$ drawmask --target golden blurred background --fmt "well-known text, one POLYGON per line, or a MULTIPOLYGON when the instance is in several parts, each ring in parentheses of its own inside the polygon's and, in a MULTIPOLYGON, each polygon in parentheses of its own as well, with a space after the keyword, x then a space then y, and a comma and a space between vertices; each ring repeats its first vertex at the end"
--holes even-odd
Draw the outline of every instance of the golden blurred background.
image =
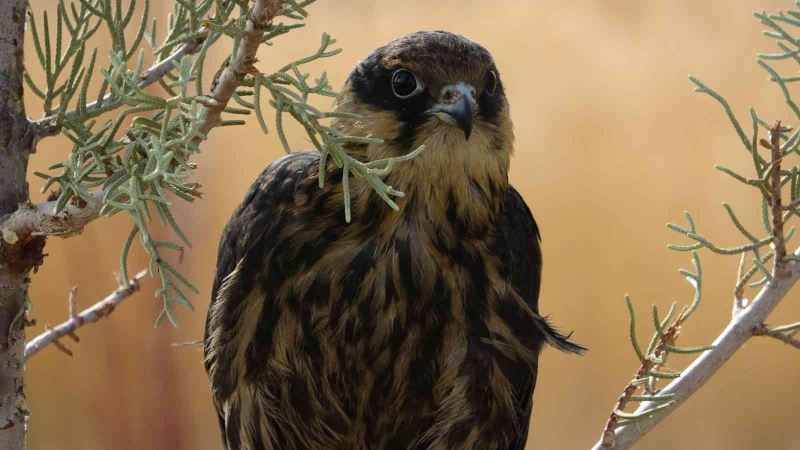
MULTIPOLYGON (((719 203, 728 200, 757 230, 758 198, 712 168, 718 162, 747 171, 750 161, 720 108, 707 96, 694 95, 686 74, 694 74, 726 96, 744 120, 747 106, 753 103, 766 120, 783 119, 794 124, 778 92, 754 61, 756 52, 774 50, 751 13, 756 8, 771 10, 793 6, 789 0, 734 1, 610 0, 436 0, 322 0, 311 8, 309 25, 261 51, 259 68, 266 71, 316 49, 322 30, 335 35, 345 52, 321 65, 339 87, 357 60, 388 40, 419 29, 448 29, 479 41, 494 54, 512 106, 517 142, 510 178, 532 207, 542 230, 546 264, 541 309, 591 351, 582 358, 547 350, 543 355, 528 449, 586 449, 597 440, 614 401, 639 365, 628 343, 624 293, 632 293, 642 324, 647 324, 653 302, 665 309, 672 300, 689 301, 692 291, 675 269, 689 266, 688 255, 668 251, 664 244, 678 240, 663 224, 681 220, 684 208, 694 212, 701 231, 725 244, 741 243, 719 203)), ((205 199, 192 205, 178 203, 175 213, 194 243, 181 268, 200 287, 201 294, 192 297, 197 311, 179 310, 180 328, 152 326, 161 304, 151 296, 156 283, 149 279, 144 292, 126 302, 108 319, 80 330, 74 359, 50 347, 28 364, 27 390, 32 412, 29 425, 31 449, 221 449, 199 347, 173 347, 172 343, 201 339, 219 235, 229 215, 256 174, 282 152, 275 135, 263 136, 254 121, 246 127, 215 129, 198 160, 197 179, 205 185, 205 199)), ((640 449, 800 449, 798 373, 800 354, 776 341, 754 338, 703 389, 641 442, 640 449)), ((68 288, 80 284, 79 303, 86 307, 114 289, 120 249, 129 227, 124 216, 94 222, 83 235, 66 240, 49 239, 45 264, 33 278, 31 293, 37 325, 29 334, 66 319, 68 288)), ((728 322, 738 259, 704 255, 705 302, 682 334, 683 345, 707 344, 728 322)), ((31 170, 41 170, 66 156, 70 147, 64 138, 43 141, 32 159, 31 170)), ((800 295, 794 291, 774 315, 773 324, 800 319, 800 295)), ((42 113, 35 97, 28 96, 28 113, 35 118, 42 113)), ((33 10, 54 9, 53 0, 31 0, 33 10)), ((145 265, 139 251, 132 256, 131 271, 145 265)), ((159 16, 164 17, 172 2, 155 2, 159 16)), ((291 142, 300 149, 309 146, 296 131, 291 142)), ((27 65, 37 74, 29 38, 27 65)), ((228 51, 229 43, 220 43, 217 57, 228 51)), ((40 180, 31 178, 32 191, 38 189, 40 180)))

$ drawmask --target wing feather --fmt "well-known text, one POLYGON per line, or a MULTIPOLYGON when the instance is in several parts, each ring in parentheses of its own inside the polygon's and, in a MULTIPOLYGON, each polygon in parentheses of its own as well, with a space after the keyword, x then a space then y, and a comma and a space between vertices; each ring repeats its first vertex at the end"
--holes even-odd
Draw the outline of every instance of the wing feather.
POLYGON ((239 430, 230 430, 232 424, 227 423, 225 409, 238 402, 230 397, 234 393, 241 366, 243 336, 252 333, 260 314, 264 296, 257 284, 258 275, 263 264, 264 249, 268 246, 265 237, 285 219, 282 209, 293 202, 298 181, 308 177, 309 168, 318 162, 318 155, 314 151, 290 154, 270 164, 259 176, 249 189, 244 199, 234 212, 224 230, 219 245, 216 271, 205 329, 204 344, 205 366, 211 380, 214 401, 220 421, 223 439, 229 448, 236 448, 238 443, 231 442, 230 434, 236 434, 239 430))
MULTIPOLYGON (((584 352, 584 348, 569 341, 569 335, 563 335, 550 325, 546 318, 539 315, 538 301, 540 289, 542 268, 541 235, 537 224, 528 206, 514 187, 509 186, 504 205, 499 232, 500 248, 500 256, 507 262, 506 267, 513 286, 537 316, 539 329, 546 342, 563 351, 578 353, 584 352)), ((519 388, 517 398, 521 416, 519 422, 522 426, 521 433, 510 446, 510 450, 523 450, 526 444, 533 401, 532 397, 536 382, 537 374, 534 370, 527 379, 525 385, 519 388)))

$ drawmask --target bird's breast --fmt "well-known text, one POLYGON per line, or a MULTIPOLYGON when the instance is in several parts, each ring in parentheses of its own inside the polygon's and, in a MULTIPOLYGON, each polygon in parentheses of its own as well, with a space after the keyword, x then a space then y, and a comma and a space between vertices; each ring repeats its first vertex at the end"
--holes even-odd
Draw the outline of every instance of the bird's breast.
POLYGON ((245 300, 224 296, 217 309, 225 311, 224 302, 247 302, 246 308, 228 308, 237 312, 219 323, 244 323, 245 316, 256 316, 254 328, 231 327, 219 330, 220 339, 239 343, 236 351, 216 357, 214 364, 232 369, 218 376, 218 385, 233 385, 232 401, 253 409, 265 434, 281 437, 295 432, 305 448, 409 448, 424 441, 434 448, 450 448, 436 440, 449 436, 448 430, 463 430, 473 426, 500 430, 515 429, 518 416, 516 394, 525 389, 534 370, 536 346, 524 341, 523 334, 503 318, 531 316, 532 312, 509 284, 493 246, 496 233, 491 221, 472 229, 455 207, 434 212, 408 203, 390 218, 381 214, 355 216, 352 224, 342 222, 340 191, 309 189, 306 197, 262 236, 263 248, 258 273, 253 274, 258 287, 245 300), (284 428, 288 422, 299 430, 284 428))
MULTIPOLYGON (((383 236, 346 234, 323 254, 316 264, 283 281, 275 292, 276 298, 264 300, 281 306, 271 311, 277 315, 261 325, 272 328, 272 353, 257 355, 267 365, 250 367, 254 379, 272 379, 272 390, 298 390, 274 406, 275 411, 303 409, 317 415, 321 411, 337 412, 339 419, 306 416, 302 420, 318 420, 320 429, 339 423, 343 428, 335 434, 338 448, 359 448, 356 442, 378 442, 391 438, 399 441, 386 442, 386 448, 407 448, 413 443, 402 439, 423 439, 422 432, 434 435, 437 427, 447 428, 465 415, 487 414, 511 424, 518 412, 507 405, 514 405, 515 385, 531 373, 524 344, 518 342, 494 309, 504 295, 512 295, 508 284, 500 275, 499 262, 493 257, 487 240, 465 239, 448 247, 429 233, 401 224, 395 233, 383 236)), ((255 343, 266 332, 256 332, 255 343)))

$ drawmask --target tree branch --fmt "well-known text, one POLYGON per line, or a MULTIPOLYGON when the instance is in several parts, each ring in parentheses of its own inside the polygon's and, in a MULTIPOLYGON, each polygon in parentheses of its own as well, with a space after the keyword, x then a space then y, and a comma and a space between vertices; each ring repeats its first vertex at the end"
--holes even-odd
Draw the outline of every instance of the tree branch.
POLYGON ((770 173, 770 197, 772 212, 772 225, 773 247, 775 252, 774 267, 773 272, 777 277, 785 276, 784 270, 786 254, 787 253, 784 238, 783 228, 784 223, 782 205, 781 178, 780 172, 782 156, 781 143, 781 134, 791 130, 781 126, 781 121, 776 121, 769 131, 771 156, 770 173))
MULTIPOLYGON (((653 362, 663 358, 666 349, 675 343, 681 328, 681 318, 683 315, 683 310, 672 325, 659 336, 659 342, 651 354, 654 359, 648 357, 642 358, 642 363, 639 369, 628 385, 618 399, 615 407, 611 413, 605 427, 601 441, 604 447, 614 447, 616 437, 613 431, 620 425, 620 419, 624 419, 623 412, 627 404, 633 397, 637 389, 636 380, 646 380, 652 369, 656 368, 660 363, 653 362)), ((654 397, 658 394, 648 384, 644 384, 645 392, 654 397)), ((657 395, 663 400, 671 403, 672 399, 668 396, 657 395)), ((664 405, 663 401, 659 406, 664 405)))
MULTIPOLYGON (((25 336, 24 320, 30 270, 41 261, 43 243, 41 239, 21 242, 16 245, 4 245, 0 236, 0 448, 10 450, 24 449, 26 441, 26 418, 30 411, 26 399, 25 365, 23 359, 25 336)), ((0 97, 0 216, 13 212, 20 202, 24 202, 29 198, 26 177, 31 144, 29 124, 25 112, 23 97, 23 81, 25 29, 25 11, 28 6, 26 0, 2 0, 0 4, 0 97)))
POLYGON ((79 313, 75 313, 75 301, 76 288, 71 289, 69 305, 70 318, 54 328, 49 328, 43 333, 31 340, 25 347, 25 359, 28 360, 49 344, 55 345, 62 351, 72 357, 72 353, 57 339, 70 335, 77 343, 78 340, 74 333, 79 328, 89 323, 94 323, 105 317, 109 316, 120 303, 140 290, 140 283, 147 273, 144 269, 131 279, 126 286, 122 286, 106 297, 92 306, 79 313))
MULTIPOLYGON (((256 0, 246 23, 238 49, 232 60, 214 82, 212 91, 209 96, 211 105, 203 107, 202 122, 199 127, 201 135, 192 140, 195 145, 199 144, 211 130, 220 123, 221 115, 235 91, 241 84, 245 76, 254 71, 253 65, 256 61, 255 55, 261 43, 265 31, 271 27, 273 18, 280 12, 285 0, 256 0)), ((65 237, 80 233, 86 224, 99 217, 106 191, 99 191, 92 194, 90 199, 73 199, 60 214, 54 214, 56 202, 52 201, 34 205, 21 205, 19 209, 4 219, 0 219, 0 238, 14 241, 33 235, 55 235, 65 237)), ((149 69, 143 80, 146 85, 154 82, 174 67, 173 63, 196 50, 203 43, 199 40, 185 44, 167 58, 149 69)), ((44 135, 57 132, 57 117, 52 116, 36 122, 39 128, 48 130, 44 135)))
MULTIPOLYGON (((762 325, 768 316, 800 278, 800 263, 792 259, 784 267, 787 277, 774 277, 759 293, 751 304, 734 317, 713 343, 713 349, 701 354, 684 372, 657 394, 662 397, 670 397, 675 403, 674 407, 654 410, 660 404, 652 402, 643 402, 633 414, 643 414, 642 418, 633 423, 617 428, 614 434, 614 445, 604 446, 602 438, 593 446, 593 450, 600 450, 609 448, 618 449, 628 449, 705 384, 719 369, 762 325), (652 411, 651 415, 646 413, 652 411)), ((800 249, 794 255, 800 257, 800 249)))
POLYGON ((103 204, 104 191, 99 191, 92 194, 88 201, 78 197, 73 197, 60 213, 54 214, 58 202, 54 201, 44 202, 36 205, 32 204, 23 204, 13 213, 7 216, 4 220, 0 220, 0 236, 9 243, 13 243, 20 239, 24 239, 30 236, 41 236, 52 235, 66 237, 82 232, 84 226, 98 217, 103 204))
POLYGON ((800 349, 800 340, 793 337, 793 333, 786 333, 774 330, 769 329, 765 324, 761 324, 752 330, 754 335, 759 336, 764 336, 771 337, 796 348, 800 349))
MULTIPOLYGON (((258 60, 254 57, 260 45, 265 31, 271 27, 273 18, 280 12, 285 0, 255 0, 236 53, 213 85, 212 92, 209 96, 213 101, 213 105, 204 107, 202 114, 202 122, 199 127, 200 134, 205 135, 213 128, 219 124, 222 113, 235 91, 241 84, 247 74, 254 73, 253 64, 258 60)), ((193 144, 199 144, 205 137, 199 136, 193 140, 193 144)))
MULTIPOLYGON (((175 69, 175 65, 181 61, 183 57, 193 54, 201 48, 208 35, 204 35, 185 43, 168 56, 145 71, 141 78, 139 87, 143 88, 152 85, 169 72, 175 69)), ((58 135, 61 127, 58 113, 30 122, 37 140, 46 137, 58 135)), ((121 102, 111 102, 112 93, 108 93, 99 101, 95 101, 86 105, 86 112, 95 115, 112 110, 120 106, 121 102)), ((74 110, 65 113, 66 118, 71 119, 77 117, 78 112, 74 110)))

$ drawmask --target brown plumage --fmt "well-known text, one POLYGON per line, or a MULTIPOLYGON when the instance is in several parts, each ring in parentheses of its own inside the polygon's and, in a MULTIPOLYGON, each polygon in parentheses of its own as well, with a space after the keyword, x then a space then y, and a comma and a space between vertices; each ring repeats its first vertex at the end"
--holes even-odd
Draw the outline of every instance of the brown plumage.
POLYGON ((444 32, 418 32, 377 49, 355 68, 337 102, 337 110, 361 114, 360 121, 340 120, 334 125, 347 134, 381 137, 386 143, 348 147, 350 154, 371 160, 404 154, 424 143, 427 149, 415 159, 396 165, 385 181, 406 194, 393 212, 367 184, 351 178, 352 223, 345 224, 340 170, 328 163, 325 188, 318 188, 318 155, 310 152, 289 155, 271 164, 258 178, 228 223, 221 240, 205 342, 206 365, 226 447, 231 450, 284 449, 473 449, 500 450, 525 448, 540 349, 545 341, 570 352, 583 350, 551 328, 538 311, 541 258, 537 225, 519 194, 508 184, 507 173, 513 140, 509 109, 493 60, 484 48, 460 36, 444 32))

